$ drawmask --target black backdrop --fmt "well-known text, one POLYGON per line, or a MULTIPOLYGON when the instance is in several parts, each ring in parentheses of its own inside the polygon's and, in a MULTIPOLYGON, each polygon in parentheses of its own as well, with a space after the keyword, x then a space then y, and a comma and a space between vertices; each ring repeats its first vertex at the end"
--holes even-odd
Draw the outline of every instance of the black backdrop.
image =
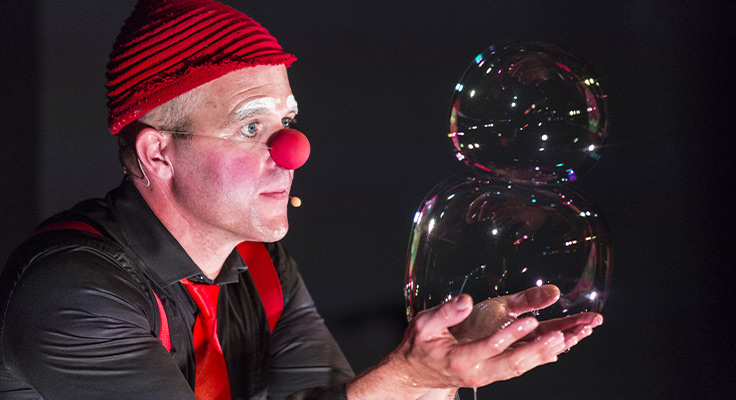
MULTIPOLYGON (((231 0, 225 2, 253 16, 277 37, 285 49, 299 58, 289 71, 293 90, 300 104, 299 128, 308 134, 313 150, 309 163, 299 171, 292 191, 304 200, 302 208, 290 211, 292 229, 285 239, 326 320, 358 373, 388 353, 400 341, 405 322, 402 292, 406 247, 415 208, 436 182, 464 168, 455 161, 446 135, 449 100, 456 82, 472 58, 487 46, 507 39, 545 41, 571 49, 595 67, 610 98, 610 141, 600 161, 576 182, 600 208, 610 224, 615 248, 614 279, 602 328, 555 364, 480 391, 479 398, 734 398, 736 391, 733 330, 726 330, 733 313, 731 294, 735 263, 732 253, 734 210, 731 189, 734 174, 732 96, 735 82, 728 61, 734 56, 733 2, 445 1, 300 2, 231 0)), ((104 91, 104 65, 118 29, 133 7, 134 1, 26 1, 0 4, 2 56, 2 106, 0 110, 0 196, 2 212, 0 257, 4 260, 12 247, 41 219, 84 198, 102 195, 121 179, 114 142, 107 131, 104 91)))

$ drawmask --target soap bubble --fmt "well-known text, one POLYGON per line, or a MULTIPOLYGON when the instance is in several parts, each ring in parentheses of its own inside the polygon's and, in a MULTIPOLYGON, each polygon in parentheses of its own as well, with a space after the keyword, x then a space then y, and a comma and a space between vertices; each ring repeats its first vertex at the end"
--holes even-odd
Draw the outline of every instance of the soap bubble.
POLYGON ((531 183, 544 183, 574 180, 599 157, 601 147, 607 136, 607 115, 605 98, 596 75, 586 63, 568 52, 554 45, 539 43, 524 43, 489 47, 475 58, 456 86, 451 105, 449 136, 452 140, 457 158, 480 172, 494 174, 506 180, 531 183))
POLYGON ((467 293, 477 302, 490 298, 519 292, 531 287, 552 284, 558 286, 562 294, 560 300, 551 307, 539 311, 538 319, 547 319, 565 316, 587 311, 600 312, 608 294, 611 269, 611 252, 605 223, 595 208, 578 193, 560 186, 520 185, 482 175, 454 176, 436 186, 425 199, 416 213, 410 242, 406 274, 405 296, 409 318, 422 310, 438 305, 460 294, 467 293))

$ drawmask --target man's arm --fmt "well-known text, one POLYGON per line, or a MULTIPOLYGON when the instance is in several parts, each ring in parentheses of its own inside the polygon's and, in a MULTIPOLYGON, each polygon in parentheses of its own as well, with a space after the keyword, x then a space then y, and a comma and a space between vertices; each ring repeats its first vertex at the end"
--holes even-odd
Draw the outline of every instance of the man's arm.
MULTIPOLYGON (((540 365, 556 361, 558 355, 592 333, 592 328, 602 323, 602 317, 595 313, 585 313, 561 319, 539 322, 533 318, 517 318, 522 314, 549 306, 559 299, 559 291, 555 286, 548 285, 529 289, 517 294, 487 300, 475 306, 469 296, 464 295, 419 314, 413 319, 399 347, 377 365, 347 383, 346 390, 348 399, 409 399, 442 400, 454 398, 457 387, 479 387, 518 376, 540 365)), ((296 274, 293 288, 286 283, 284 315, 276 326, 272 361, 277 372, 293 373, 296 379, 313 380, 310 386, 324 385, 346 379, 344 375, 336 380, 331 380, 331 374, 341 370, 344 360, 314 307, 313 303, 296 272, 295 266, 290 265, 289 272, 296 274), (308 374, 316 372, 321 376, 316 379, 308 374)), ((343 398, 330 390, 329 394, 302 392, 296 398, 343 398)), ((291 279, 282 277, 287 283, 291 279)))
POLYGON ((149 298, 132 276, 102 256, 91 251, 76 249, 61 252, 33 262, 20 276, 14 285, 3 324, 2 341, 2 354, 7 371, 45 398, 64 399, 100 399, 161 398, 194 399, 193 392, 171 357, 151 331, 155 315, 149 298))

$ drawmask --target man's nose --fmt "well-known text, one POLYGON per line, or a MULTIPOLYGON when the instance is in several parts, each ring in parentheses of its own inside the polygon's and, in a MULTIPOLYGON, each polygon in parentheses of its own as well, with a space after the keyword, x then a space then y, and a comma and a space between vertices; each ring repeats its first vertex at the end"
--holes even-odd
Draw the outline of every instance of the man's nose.
POLYGON ((310 144, 305 135, 296 129, 284 128, 275 133, 271 138, 269 144, 270 154, 276 165, 284 169, 293 170, 297 169, 305 164, 310 154, 310 144))

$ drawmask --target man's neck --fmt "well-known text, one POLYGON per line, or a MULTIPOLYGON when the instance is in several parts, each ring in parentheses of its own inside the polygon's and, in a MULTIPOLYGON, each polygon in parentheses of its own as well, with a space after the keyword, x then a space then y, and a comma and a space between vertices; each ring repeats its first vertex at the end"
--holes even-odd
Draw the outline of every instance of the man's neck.
POLYGON ((170 196, 163 196, 152 191, 140 191, 143 197, 153 212, 194 262, 202 271, 204 275, 213 280, 219 275, 225 261, 239 242, 233 235, 222 232, 210 226, 203 225, 196 220, 183 214, 177 206, 169 201, 170 196))

